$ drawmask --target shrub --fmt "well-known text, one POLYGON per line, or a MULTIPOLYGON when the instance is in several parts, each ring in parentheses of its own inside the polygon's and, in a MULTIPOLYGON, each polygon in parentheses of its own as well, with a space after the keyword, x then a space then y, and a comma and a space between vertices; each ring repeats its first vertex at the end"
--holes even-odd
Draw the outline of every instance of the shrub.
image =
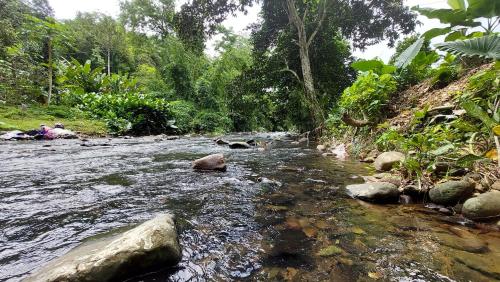
POLYGON ((128 133, 136 135, 145 135, 167 133, 175 129, 174 122, 170 119, 170 115, 167 102, 161 99, 157 99, 150 96, 137 93, 111 94, 99 94, 91 93, 82 95, 82 102, 80 108, 91 113, 96 117, 105 119, 111 131, 117 133, 128 133))
POLYGON ((225 114, 220 112, 203 111, 198 113, 192 123, 193 129, 197 132, 205 133, 208 132, 216 132, 220 133, 230 131, 232 122, 225 114))
POLYGON ((396 81, 392 75, 388 74, 378 75, 372 71, 368 71, 359 76, 353 85, 345 89, 340 99, 340 106, 344 111, 349 112, 351 116, 372 119, 380 116, 380 111, 387 101, 392 93, 396 91, 397 87, 396 81))
POLYGON ((190 102, 182 100, 177 100, 179 101, 174 101, 169 103, 170 109, 169 107, 172 117, 175 121, 178 128, 178 132, 182 133, 186 133, 192 131, 193 122, 193 118, 196 114, 196 110, 193 104, 190 102))

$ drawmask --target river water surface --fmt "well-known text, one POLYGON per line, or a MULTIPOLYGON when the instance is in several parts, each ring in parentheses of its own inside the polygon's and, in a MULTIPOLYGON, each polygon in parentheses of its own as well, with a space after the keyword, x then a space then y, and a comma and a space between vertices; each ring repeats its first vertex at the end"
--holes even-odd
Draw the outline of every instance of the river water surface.
POLYGON ((436 214, 418 205, 373 205, 350 199, 342 189, 348 184, 362 182, 360 176, 371 173, 366 165, 354 162, 342 162, 323 156, 307 144, 294 145, 285 134, 274 133, 257 135, 232 135, 225 138, 234 141, 253 139, 268 141, 274 140, 270 150, 235 150, 215 145, 210 138, 203 137, 160 140, 154 137, 127 139, 98 139, 87 141, 85 147, 80 140, 61 140, 46 142, 0 142, 0 281, 18 281, 51 260, 64 254, 82 242, 99 234, 135 225, 152 218, 157 213, 171 212, 177 216, 183 259, 178 267, 132 278, 128 281, 230 281, 234 280, 267 281, 500 281, 500 233, 464 223, 459 219, 436 214), (213 153, 224 153, 228 166, 227 173, 198 173, 191 170, 193 160, 213 153))

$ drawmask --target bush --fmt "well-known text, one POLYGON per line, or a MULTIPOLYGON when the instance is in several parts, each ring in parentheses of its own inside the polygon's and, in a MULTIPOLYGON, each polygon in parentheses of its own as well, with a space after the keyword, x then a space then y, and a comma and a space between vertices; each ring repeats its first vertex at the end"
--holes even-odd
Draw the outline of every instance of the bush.
POLYGON ((194 130, 201 133, 211 132, 215 132, 219 133, 226 132, 230 131, 232 122, 224 113, 218 112, 203 111, 198 113, 193 121, 192 125, 194 130))
POLYGON ((340 99, 340 106, 344 112, 349 112, 350 116, 361 118, 367 118, 372 120, 380 116, 380 112, 383 106, 385 105, 391 94, 395 92, 397 88, 397 83, 393 76, 389 74, 378 75, 372 71, 368 71, 359 76, 352 86, 345 89, 340 99))
POLYGON ((145 135, 167 133, 174 130, 174 121, 171 120, 167 102, 161 99, 157 99, 150 96, 137 93, 111 94, 99 94, 91 93, 82 95, 82 103, 80 106, 83 110, 92 113, 95 117, 105 119, 112 132, 121 134, 126 133, 137 135, 145 135))
POLYGON ((178 132, 182 133, 186 133, 192 131, 193 127, 193 118, 196 114, 196 110, 193 104, 190 102, 182 100, 174 101, 169 104, 172 117, 175 121, 178 128, 178 132))

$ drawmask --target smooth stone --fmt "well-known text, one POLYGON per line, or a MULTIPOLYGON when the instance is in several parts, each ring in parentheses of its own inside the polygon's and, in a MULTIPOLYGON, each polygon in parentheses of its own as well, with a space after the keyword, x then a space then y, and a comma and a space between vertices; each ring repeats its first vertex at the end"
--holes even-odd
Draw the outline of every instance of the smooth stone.
POLYGON ((376 182, 372 183, 358 184, 352 185, 348 185, 346 188, 350 196, 363 200, 377 202, 397 202, 399 198, 400 193, 397 186, 391 183, 383 182, 376 182))
POLYGON ((216 139, 215 142, 217 145, 227 145, 230 143, 222 139, 216 139))
POLYGON ((226 166, 223 154, 213 154, 200 159, 194 161, 192 165, 192 168, 196 170, 208 170, 225 171, 227 170, 227 166, 226 166))
POLYGON ((23 281, 42 281, 46 282, 59 281, 120 281, 138 275, 161 269, 165 267, 176 265, 182 259, 182 252, 179 244, 173 215, 162 214, 124 233, 103 239, 97 239, 84 243, 65 255, 51 262, 36 273, 23 281))
POLYGON ((376 170, 379 171, 387 171, 391 170, 394 166, 404 160, 405 156, 403 153, 392 151, 388 152, 385 152, 379 155, 375 160, 374 165, 376 170))
POLYGON ((318 151, 322 152, 326 150, 326 146, 324 145, 318 145, 317 148, 318 151))
POLYGON ((500 217, 500 191, 492 191, 480 195, 476 197, 467 200, 463 205, 462 212, 464 216, 470 219, 475 220, 486 220, 495 218, 500 217))
POLYGON ((445 205, 453 205, 466 199, 471 196, 474 190, 474 184, 470 182, 466 181, 449 181, 437 185, 430 190, 429 193, 430 200, 435 203, 445 205))
POLYGON ((229 148, 234 149, 250 149, 251 147, 248 143, 244 142, 231 142, 233 143, 229 143, 229 148))
POLYGON ((500 191, 500 181, 497 181, 493 183, 491 187, 491 189, 495 190, 500 191))

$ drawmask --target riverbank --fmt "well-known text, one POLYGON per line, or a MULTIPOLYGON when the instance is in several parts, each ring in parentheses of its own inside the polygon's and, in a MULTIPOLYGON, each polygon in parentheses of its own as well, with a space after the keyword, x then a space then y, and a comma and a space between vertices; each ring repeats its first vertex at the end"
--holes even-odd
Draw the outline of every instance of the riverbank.
MULTIPOLYGON (((348 155, 363 162, 372 163, 375 170, 384 173, 371 177, 366 177, 367 188, 383 191, 396 198, 401 195, 400 202, 422 202, 428 204, 431 208, 446 214, 461 214, 470 219, 478 221, 489 221, 496 225, 500 214, 500 165, 498 161, 500 105, 500 96, 498 92, 498 69, 491 63, 464 72, 454 81, 446 85, 436 86, 430 78, 419 84, 393 94, 377 122, 344 125, 342 134, 334 134, 324 137, 323 145, 317 148, 325 153, 344 157, 348 155), (379 184, 370 183, 385 183, 381 189, 379 184)), ((361 187, 355 187, 356 195, 361 187)), ((367 199, 373 201, 378 199, 367 199)))
POLYGON ((12 106, 0 105, 0 131, 9 131, 14 130, 27 131, 35 129, 39 129, 41 124, 42 124, 52 127, 56 123, 62 123, 66 128, 78 133, 80 135, 96 137, 102 137, 107 135, 107 131, 106 124, 102 121, 91 119, 83 113, 75 109, 59 106, 48 106, 50 107, 30 105, 24 108, 19 106, 12 106))

